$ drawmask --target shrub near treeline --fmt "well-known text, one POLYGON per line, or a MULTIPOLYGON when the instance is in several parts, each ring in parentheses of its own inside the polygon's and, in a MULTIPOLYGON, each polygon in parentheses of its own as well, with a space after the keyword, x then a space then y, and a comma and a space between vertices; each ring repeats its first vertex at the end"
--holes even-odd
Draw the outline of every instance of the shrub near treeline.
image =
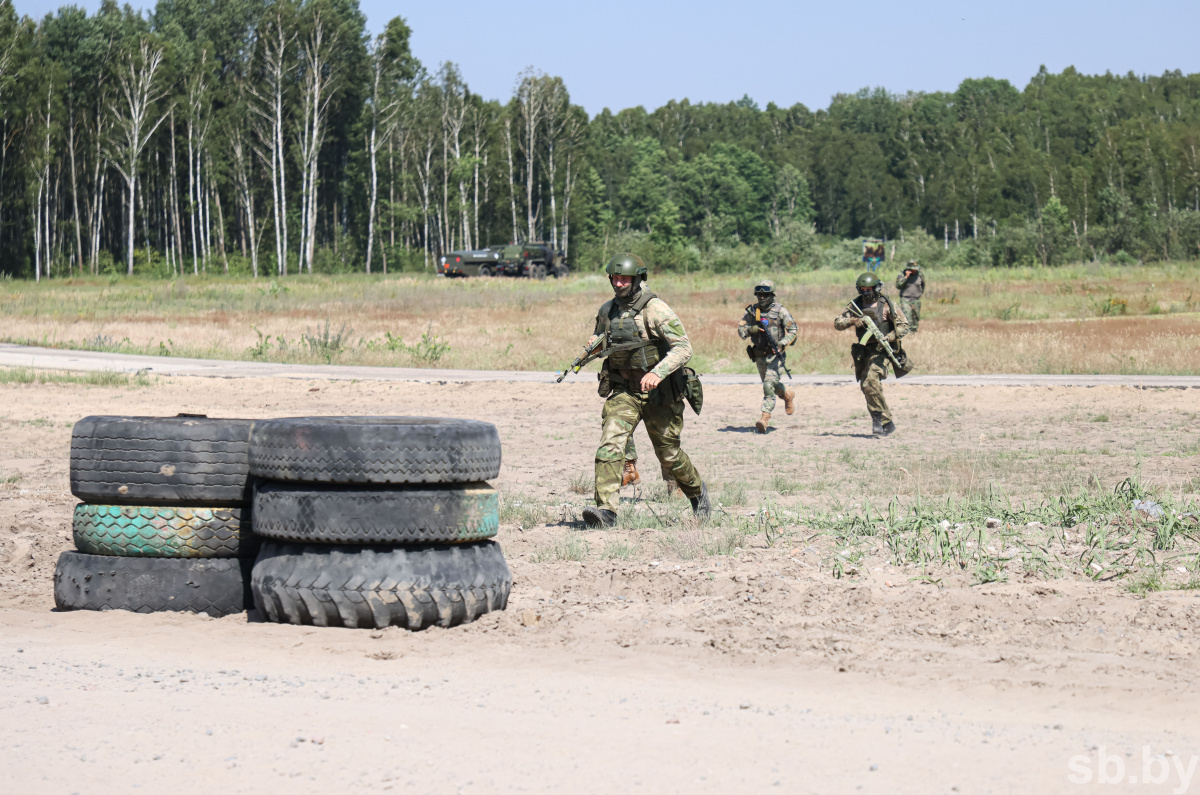
POLYGON ((94 15, 70 5, 40 19, 18 17, 12 3, 0 5, 0 132, 6 140, 0 178, 0 270, 10 275, 241 273, 260 275, 370 271, 432 271, 442 253, 519 240, 544 240, 563 250, 576 269, 590 267, 618 250, 635 250, 662 270, 726 272, 847 267, 860 258, 860 237, 885 239, 890 256, 958 267, 1053 265, 1066 262, 1179 260, 1200 257, 1200 75, 1121 76, 1039 71, 1023 89, 993 78, 966 79, 952 92, 893 94, 877 89, 835 96, 827 108, 760 106, 749 97, 723 104, 672 101, 661 107, 589 113, 572 103, 565 81, 532 68, 518 75, 512 97, 488 100, 474 93, 453 62, 427 69, 411 54, 406 21, 396 16, 373 38, 357 4, 310 0, 245 3, 234 0, 165 0, 145 15, 106 1, 94 15))

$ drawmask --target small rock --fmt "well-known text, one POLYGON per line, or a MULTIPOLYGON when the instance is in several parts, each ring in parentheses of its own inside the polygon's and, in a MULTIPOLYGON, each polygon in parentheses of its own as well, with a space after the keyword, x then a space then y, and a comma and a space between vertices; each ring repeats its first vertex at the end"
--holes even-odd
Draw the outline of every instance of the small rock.
POLYGON ((36 696, 36 702, 41 705, 48 705, 49 701, 48 697, 43 695, 43 696, 36 696))
POLYGON ((985 519, 985 524, 987 528, 994 529, 1000 527, 1002 523, 999 519, 989 517, 985 519))
POLYGON ((751 707, 751 703, 747 701, 746 702, 742 702, 739 706, 740 709, 745 710, 750 708, 751 707))
MULTIPOLYGON (((319 735, 311 738, 310 743, 317 745, 322 745, 326 742, 324 736, 319 735)), ((405 725, 400 728, 407 728, 405 725)))
POLYGON ((1055 724, 1053 727, 1054 730, 1063 730, 1063 725, 1061 724, 1055 724))
POLYGON ((869 771, 874 772, 878 770, 878 765, 876 764, 871 764, 869 767, 869 771))
POLYGON ((523 626, 527 627, 532 627, 538 624, 540 620, 540 616, 532 609, 526 609, 522 612, 520 620, 523 626))
POLYGON ((267 675, 263 675, 261 674, 254 677, 255 681, 264 681, 268 679, 267 675))

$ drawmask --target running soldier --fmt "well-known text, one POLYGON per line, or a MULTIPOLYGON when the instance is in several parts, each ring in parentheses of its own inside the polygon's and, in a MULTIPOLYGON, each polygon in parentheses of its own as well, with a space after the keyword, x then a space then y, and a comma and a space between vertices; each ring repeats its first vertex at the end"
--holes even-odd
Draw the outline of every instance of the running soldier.
POLYGON ((761 415, 755 425, 756 432, 765 434, 778 396, 784 398, 786 415, 793 415, 795 392, 790 388, 784 388, 780 381, 780 372, 783 362, 783 351, 796 340, 798 329, 790 313, 776 300, 774 283, 770 280, 763 280, 754 287, 756 303, 748 305, 736 331, 742 339, 750 338, 752 343, 747 349, 747 354, 755 362, 763 387, 763 400, 760 407, 761 415), (767 329, 777 345, 780 353, 773 352, 767 329), (766 330, 762 322, 766 321, 766 330))
POLYGON ((915 333, 918 329, 921 306, 921 299, 925 286, 925 282, 916 259, 908 262, 904 271, 898 275, 895 281, 895 287, 899 293, 901 310, 909 320, 910 326, 909 331, 915 333))
MULTIPOLYGON (((884 398, 881 381, 887 378, 889 359, 882 345, 873 338, 867 344, 853 343, 851 352, 855 373, 872 419, 872 431, 875 436, 888 436, 896 430, 892 415, 884 398)), ((860 274, 856 282, 858 295, 853 302, 865 315, 869 316, 884 335, 891 346, 895 347, 899 339, 907 334, 909 327, 908 321, 903 312, 897 311, 888 298, 882 294, 880 280, 874 273, 860 274)), ((834 328, 839 331, 853 328, 860 333, 866 329, 866 321, 848 309, 834 320, 834 328)))
POLYGON ((629 438, 639 422, 643 422, 664 474, 669 472, 699 517, 707 517, 711 511, 707 489, 687 454, 679 447, 683 427, 684 383, 682 368, 691 359, 691 346, 680 319, 661 299, 644 287, 648 269, 640 258, 630 253, 615 256, 605 268, 616 296, 601 307, 597 315, 593 341, 602 334, 607 338, 606 347, 623 346, 605 359, 600 382, 609 384, 600 393, 607 398, 602 413, 602 437, 595 459, 595 506, 583 510, 583 519, 589 527, 605 527, 614 525, 629 438))

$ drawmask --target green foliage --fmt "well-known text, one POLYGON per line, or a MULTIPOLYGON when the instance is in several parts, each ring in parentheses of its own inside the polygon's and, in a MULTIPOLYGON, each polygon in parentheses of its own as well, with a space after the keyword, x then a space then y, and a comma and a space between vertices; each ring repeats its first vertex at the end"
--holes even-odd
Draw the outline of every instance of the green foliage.
POLYGON ((6 154, 0 188, 0 272, 15 276, 112 275, 171 279, 186 273, 275 276, 365 271, 426 272, 448 251, 538 237, 564 248, 574 271, 589 272, 619 248, 635 250, 656 269, 729 272, 846 267, 858 261, 860 237, 885 238, 890 260, 956 268, 1019 267, 1102 260, 1125 264, 1200 256, 1200 177, 1194 146, 1200 131, 1200 75, 1121 76, 1039 71, 1022 90, 999 78, 966 79, 952 92, 894 94, 878 89, 836 95, 827 108, 760 106, 750 95, 722 104, 672 100, 652 111, 639 107, 589 116, 571 100, 563 79, 533 71, 520 76, 513 98, 486 100, 472 93, 453 62, 428 70, 411 54, 412 29, 397 16, 372 40, 358 4, 340 1, 273 4, 161 0, 148 15, 107 2, 93 14, 68 5, 40 20, 19 17, 12 3, 0 4, 0 49, 10 60, 0 74, 0 121, 6 154), (114 150, 121 138, 120 83, 130 65, 140 63, 141 44, 164 55, 147 110, 147 135, 139 158, 114 150), (318 19, 324 26, 328 108, 320 148, 305 164, 306 79, 297 56, 314 45, 318 19), (289 48, 280 99, 283 135, 262 137, 271 99, 267 43, 277 26, 289 48), (133 207, 116 164, 139 167, 133 207), (272 180, 271 162, 286 164, 286 180, 272 180), (282 151, 254 151, 276 139, 282 151))

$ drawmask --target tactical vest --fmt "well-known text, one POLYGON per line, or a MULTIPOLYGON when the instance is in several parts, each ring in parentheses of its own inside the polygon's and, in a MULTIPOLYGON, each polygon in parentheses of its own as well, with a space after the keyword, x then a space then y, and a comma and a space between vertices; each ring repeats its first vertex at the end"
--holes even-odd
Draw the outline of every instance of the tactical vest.
POLYGON ((880 296, 880 300, 876 301, 874 305, 870 308, 863 307, 861 303, 861 299, 856 299, 859 303, 860 309, 873 320, 875 324, 884 335, 890 334, 894 329, 895 310, 890 301, 886 296, 880 296), (888 310, 888 314, 889 318, 885 320, 883 311, 885 304, 888 310))
MULTIPOLYGON (((768 327, 772 336, 778 344, 782 345, 785 332, 782 320, 782 306, 778 301, 774 301, 766 312, 760 310, 757 303, 751 305, 746 308, 746 313, 748 320, 764 319, 768 321, 768 327)), ((757 356, 769 356, 769 344, 765 336, 761 334, 754 334, 752 338, 755 350, 757 356)))
POLYGON ((630 350, 617 352, 607 357, 608 365, 611 369, 621 371, 649 371, 660 362, 664 353, 660 348, 664 343, 643 339, 639 332, 635 318, 640 315, 649 301, 657 297, 653 292, 643 289, 634 301, 623 308, 618 300, 614 299, 611 303, 608 314, 598 317, 597 332, 606 334, 608 347, 630 343, 645 342, 643 346, 630 350))

